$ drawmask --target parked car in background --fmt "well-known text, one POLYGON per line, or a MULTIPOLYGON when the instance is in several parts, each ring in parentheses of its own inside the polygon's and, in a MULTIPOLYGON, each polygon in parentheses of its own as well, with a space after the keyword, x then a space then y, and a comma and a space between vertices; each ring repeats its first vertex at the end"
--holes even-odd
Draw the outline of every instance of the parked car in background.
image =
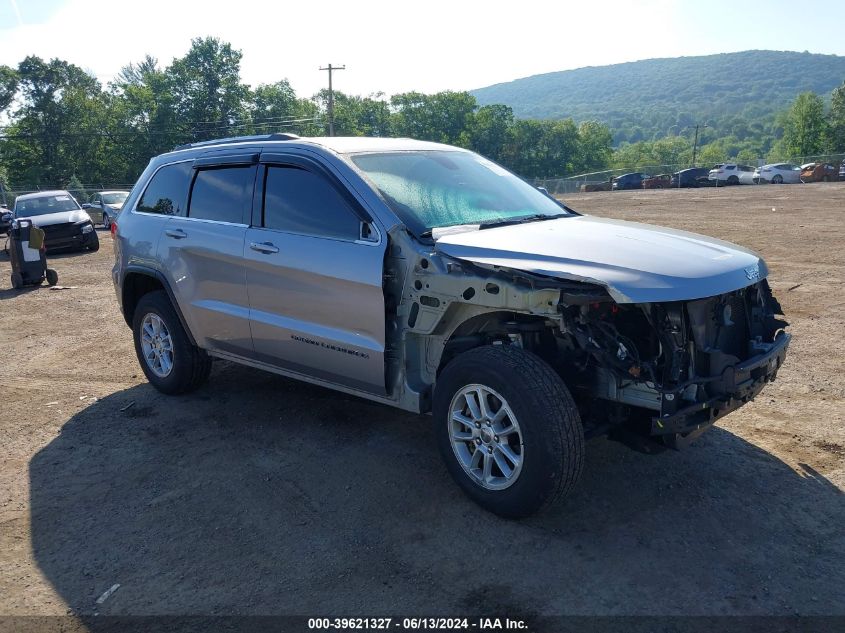
POLYGON ((10 210, 4 205, 0 209, 0 235, 3 235, 9 232, 11 225, 12 218, 12 214, 10 210))
POLYGON ((746 165, 733 164, 729 163, 725 164, 717 164, 710 171, 708 175, 709 180, 716 181, 717 185, 725 185, 754 184, 754 168, 746 165))
POLYGON ((660 174, 644 179, 641 186, 645 189, 659 189, 668 188, 670 185, 670 174, 660 174))
POLYGON ((753 179, 756 184, 764 184, 768 183, 775 184, 781 184, 783 183, 792 184, 801 182, 800 175, 801 171, 800 167, 787 163, 765 165, 755 170, 753 179))
POLYGON ((702 186, 702 179, 707 181, 710 169, 704 168, 690 168, 673 173, 670 180, 670 187, 677 188, 693 188, 702 186))
POLYGON ((45 231, 45 245, 47 250, 69 248, 94 250, 99 250, 99 241, 91 219, 69 192, 62 190, 54 190, 21 195, 16 199, 13 212, 13 218, 30 218, 34 225, 45 231))
POLYGON ((613 179, 612 188, 614 190, 618 190, 641 189, 643 181, 649 178, 649 175, 641 173, 627 173, 613 179))
POLYGON ((82 208, 86 210, 91 217, 93 222, 102 224, 106 229, 110 229, 112 221, 116 218, 129 194, 129 191, 103 191, 94 194, 90 197, 89 202, 82 205, 82 208))
POLYGON ((840 164, 839 171, 839 180, 841 181, 845 181, 845 162, 844 162, 840 164))
POLYGON ((811 162, 801 166, 800 176, 800 180, 805 183, 814 182, 828 182, 838 180, 838 172, 835 166, 827 163, 815 162, 811 162))

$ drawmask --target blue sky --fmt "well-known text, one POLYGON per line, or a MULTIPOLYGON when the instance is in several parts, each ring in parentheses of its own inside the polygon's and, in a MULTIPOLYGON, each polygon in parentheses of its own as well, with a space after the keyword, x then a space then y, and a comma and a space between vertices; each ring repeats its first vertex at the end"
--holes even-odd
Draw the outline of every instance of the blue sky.
POLYGON ((432 0, 410 3, 393 0, 323 0, 316 2, 260 0, 237 4, 227 0, 146 0, 141 4, 115 0, 0 0, 0 64, 15 65, 28 54, 67 59, 107 82, 126 64, 151 53, 164 64, 187 51, 192 37, 211 35, 227 40, 243 52, 242 75, 249 84, 270 83, 287 77, 300 95, 308 96, 323 86, 327 78, 317 68, 328 63, 346 64, 347 70, 336 75, 336 88, 358 94, 469 89, 539 73, 658 57, 670 57, 758 49, 790 50, 845 55, 845 4, 839 0, 810 4, 804 10, 797 0, 738 1, 604 0, 592 3, 497 0, 432 0))

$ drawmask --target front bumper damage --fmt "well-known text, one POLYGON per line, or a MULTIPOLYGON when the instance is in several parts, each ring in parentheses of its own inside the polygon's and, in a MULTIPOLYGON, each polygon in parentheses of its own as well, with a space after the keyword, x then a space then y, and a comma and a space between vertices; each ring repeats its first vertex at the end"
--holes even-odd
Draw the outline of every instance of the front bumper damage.
POLYGON ((783 312, 764 280, 733 292, 697 300, 625 306, 607 302, 581 306, 578 311, 564 309, 564 335, 573 338, 582 356, 578 374, 569 376, 571 383, 585 385, 588 395, 617 407, 616 411, 601 410, 601 415, 627 420, 633 416, 637 419, 640 433, 661 438, 666 443, 677 448, 690 441, 720 418, 742 406, 757 396, 766 384, 774 380, 785 359, 791 337, 785 330, 788 324, 776 317, 783 312), (639 411, 640 415, 630 416, 624 411, 639 411))
POLYGON ((726 368, 719 378, 696 378, 689 384, 702 385, 707 383, 722 382, 723 393, 701 402, 690 404, 682 399, 689 385, 679 387, 661 392, 661 412, 651 418, 651 434, 659 436, 673 434, 685 436, 695 432, 704 430, 720 418, 754 399, 767 383, 774 380, 779 369, 784 362, 791 335, 782 331, 775 342, 767 346, 768 350, 737 365, 726 368))

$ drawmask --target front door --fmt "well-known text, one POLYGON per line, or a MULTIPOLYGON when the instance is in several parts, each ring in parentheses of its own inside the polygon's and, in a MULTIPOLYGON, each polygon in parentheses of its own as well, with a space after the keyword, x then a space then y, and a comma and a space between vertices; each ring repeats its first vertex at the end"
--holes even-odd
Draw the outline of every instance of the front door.
POLYGON ((382 271, 386 243, 354 195, 322 165, 299 156, 263 156, 259 171, 253 226, 246 231, 245 250, 252 334, 256 358, 272 365, 372 393, 385 394, 384 348, 385 344, 385 324, 382 271))

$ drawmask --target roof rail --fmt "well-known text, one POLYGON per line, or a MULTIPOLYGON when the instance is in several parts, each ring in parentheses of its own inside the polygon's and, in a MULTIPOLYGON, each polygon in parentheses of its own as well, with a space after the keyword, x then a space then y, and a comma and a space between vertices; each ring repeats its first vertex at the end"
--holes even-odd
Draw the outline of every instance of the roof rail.
POLYGON ((199 142, 183 144, 175 147, 173 151, 177 151, 191 148, 220 145, 253 141, 276 141, 295 140, 300 138, 297 134, 278 132, 273 134, 230 137, 199 142))

